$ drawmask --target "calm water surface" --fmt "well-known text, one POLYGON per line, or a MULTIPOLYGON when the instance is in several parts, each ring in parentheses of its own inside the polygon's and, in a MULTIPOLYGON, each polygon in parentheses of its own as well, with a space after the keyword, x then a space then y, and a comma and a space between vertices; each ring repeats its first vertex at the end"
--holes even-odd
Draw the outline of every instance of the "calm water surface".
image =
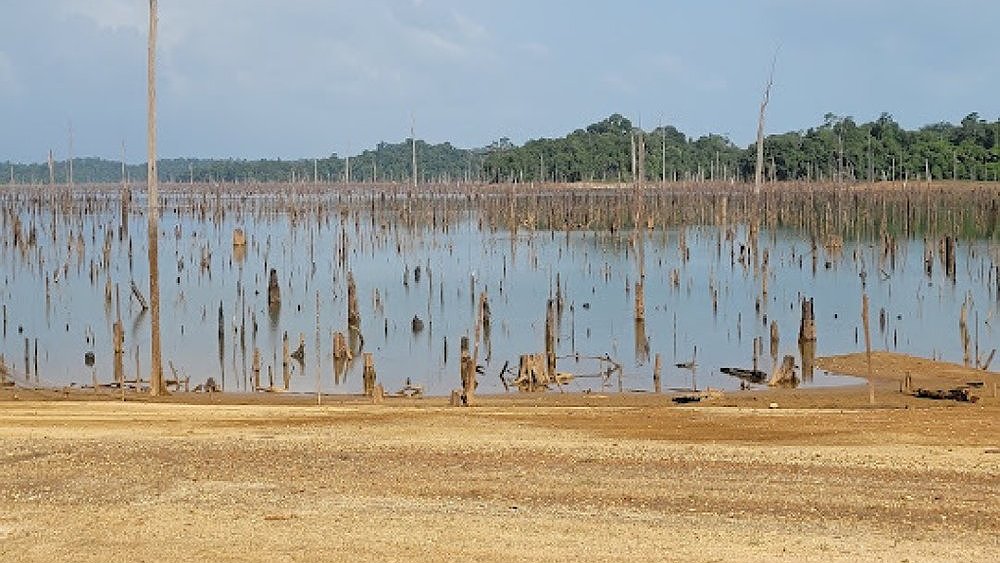
MULTIPOLYGON (((228 390, 249 390, 252 349, 262 351, 262 383, 282 386, 282 340, 286 333, 292 349, 304 340, 304 362, 291 361, 289 390, 299 392, 359 393, 362 387, 360 357, 339 374, 332 362, 332 334, 347 327, 347 268, 357 280, 365 351, 373 352, 380 381, 393 393, 409 381, 435 395, 459 387, 459 342, 474 333, 478 294, 486 290, 492 314, 489 342, 480 346, 480 393, 504 392, 498 373, 507 361, 516 367, 519 354, 542 352, 547 301, 559 292, 564 299, 558 327, 559 370, 576 374, 571 390, 652 390, 653 357, 663 355, 663 388, 738 388, 741 382, 718 372, 722 366, 753 367, 753 338, 764 338, 759 367, 770 372, 769 323, 776 320, 780 330, 778 357, 792 353, 803 366, 797 341, 801 298, 814 298, 819 356, 863 351, 860 314, 862 290, 870 294, 873 347, 959 362, 964 358, 958 328, 961 306, 967 302, 970 330, 977 329, 981 355, 1000 345, 995 329, 997 297, 988 278, 997 249, 991 241, 960 242, 956 280, 946 279, 940 263, 926 275, 923 240, 900 241, 893 264, 876 243, 846 241, 842 249, 829 251, 792 231, 761 231, 759 241, 768 254, 766 297, 752 259, 741 259, 740 248, 749 237, 744 227, 692 226, 685 229, 653 229, 640 238, 631 232, 484 230, 474 209, 444 228, 398 226, 365 219, 364 212, 333 214, 321 222, 283 213, 228 215, 220 221, 167 209, 161 217, 160 268, 164 374, 190 376, 192 387, 212 376, 228 390), (640 244, 644 251, 646 316, 644 335, 632 317, 640 244), (279 312, 268 311, 267 273, 276 268, 283 296, 279 312), (623 365, 622 375, 605 380, 601 362, 585 359, 607 355, 623 365), (244 253, 233 249, 233 229, 245 228, 249 241, 244 253), (416 334, 410 323, 417 315, 425 328, 416 334), (695 359, 695 370, 673 367, 695 359), (221 347, 218 334, 220 304, 223 318, 221 347), (689 252, 682 259, 681 237, 689 252)), ((21 384, 84 385, 112 381, 112 325, 119 311, 125 327, 125 373, 132 380, 137 370, 148 377, 149 319, 128 290, 131 279, 147 293, 146 218, 133 214, 129 219, 130 240, 118 237, 119 213, 110 211, 63 217, 41 210, 16 212, 24 228, 35 227, 37 244, 26 249, 13 246, 8 236, 0 252, 0 301, 6 308, 7 321, 0 349, 21 384), (87 352, 95 354, 93 368, 84 363, 87 352), (108 280, 116 297, 104 299, 108 280), (105 268, 105 237, 112 238, 105 268)), ((803 385, 840 385, 857 381, 816 371, 803 385)))

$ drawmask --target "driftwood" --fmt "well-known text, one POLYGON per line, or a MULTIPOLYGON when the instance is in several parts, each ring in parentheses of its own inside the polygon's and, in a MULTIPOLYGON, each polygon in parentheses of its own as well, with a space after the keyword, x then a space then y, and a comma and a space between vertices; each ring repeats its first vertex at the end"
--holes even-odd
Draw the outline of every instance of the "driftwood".
POLYGON ((419 398, 423 396, 424 392, 422 386, 412 384, 411 380, 408 377, 405 382, 405 386, 395 394, 399 396, 413 398, 419 398))
POLYGON ((765 371, 730 367, 719 368, 721 373, 732 376, 751 383, 758 384, 762 384, 768 382, 768 375, 765 371))
POLYGON ((790 355, 785 355, 782 362, 771 376, 768 382, 768 386, 785 387, 796 387, 798 384, 798 379, 795 370, 795 357, 790 355))
POLYGON ((514 370, 506 363, 500 373, 501 381, 507 391, 513 385, 523 392, 535 392, 548 390, 551 385, 562 386, 578 378, 585 378, 600 377, 604 385, 616 374, 622 374, 623 366, 607 355, 603 356, 583 356, 575 355, 556 358, 544 353, 521 355, 515 377, 509 381, 504 377, 508 374, 514 374, 514 370), (549 371, 549 360, 563 359, 572 358, 576 360, 594 360, 607 364, 606 368, 595 374, 578 375, 569 372, 549 371))
POLYGON ((681 395, 673 397, 671 400, 675 403, 682 404, 692 403, 701 401, 702 397, 697 395, 681 395))
POLYGON ((951 400, 961 402, 966 402, 975 403, 979 400, 978 396, 972 395, 970 389, 965 387, 960 387, 946 390, 938 390, 918 389, 914 394, 915 397, 936 400, 951 400))
POLYGON ((143 311, 148 310, 149 306, 148 302, 146 298, 136 284, 134 280, 130 280, 131 288, 132 293, 135 297, 139 303, 143 311))

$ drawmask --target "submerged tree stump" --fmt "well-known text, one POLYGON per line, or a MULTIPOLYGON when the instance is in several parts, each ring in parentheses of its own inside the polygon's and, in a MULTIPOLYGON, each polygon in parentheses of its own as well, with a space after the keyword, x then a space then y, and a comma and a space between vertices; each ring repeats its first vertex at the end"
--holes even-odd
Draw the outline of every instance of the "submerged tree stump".
POLYGON ((360 334, 361 326, 361 318, 358 303, 357 290, 353 274, 350 270, 347 275, 348 293, 348 322, 349 328, 355 330, 360 334))
POLYGON ((523 392, 534 392, 547 390, 552 380, 547 367, 547 358, 545 354, 524 354, 519 357, 519 365, 518 374, 513 383, 523 392))
POLYGON ((334 333, 333 342, 333 356, 336 361, 347 361, 353 359, 352 353, 348 344, 347 339, 343 333, 338 331, 334 333))
POLYGON ((115 382, 124 387, 123 355, 124 337, 124 330, 121 321, 116 321, 113 325, 113 374, 115 382))
POLYGON ((813 306, 813 301, 810 297, 809 299, 803 298, 801 304, 801 318, 799 336, 799 342, 815 342, 817 339, 813 306))
POLYGON ((252 367, 253 381, 253 390, 256 391, 260 390, 260 372, 261 368, 260 349, 255 347, 253 351, 252 367))
POLYGON ((275 307, 280 306, 281 299, 280 283, 279 285, 276 269, 271 268, 269 272, 268 293, 268 303, 270 307, 275 307))
POLYGON ((364 394, 369 397, 373 397, 376 381, 376 374, 373 357, 373 353, 369 352, 364 352, 363 357, 364 364, 363 371, 363 378, 364 394))
POLYGON ((660 353, 655 354, 654 367, 653 377, 654 387, 654 392, 658 394, 662 392, 661 378, 662 370, 662 358, 660 353))
POLYGON ((776 361, 779 352, 780 336, 777 321, 772 320, 770 324, 770 356, 776 361))

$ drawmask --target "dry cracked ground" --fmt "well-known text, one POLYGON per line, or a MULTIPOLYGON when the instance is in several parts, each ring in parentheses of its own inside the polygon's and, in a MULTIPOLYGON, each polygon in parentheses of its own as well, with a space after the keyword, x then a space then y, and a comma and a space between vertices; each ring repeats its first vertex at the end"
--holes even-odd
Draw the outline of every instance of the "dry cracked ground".
POLYGON ((435 402, 399 405, 212 405, 0 400, 0 561, 581 561, 983 561, 1000 559, 1000 408, 995 401, 945 407, 818 409, 814 408, 678 407, 647 401, 630 406, 591 399, 538 405, 512 403, 451 410, 435 402))

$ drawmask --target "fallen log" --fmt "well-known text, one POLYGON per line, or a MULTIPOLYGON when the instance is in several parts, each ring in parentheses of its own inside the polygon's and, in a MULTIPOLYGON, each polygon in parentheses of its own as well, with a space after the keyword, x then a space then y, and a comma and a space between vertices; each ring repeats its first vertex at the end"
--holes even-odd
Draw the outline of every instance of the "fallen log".
POLYGON ((768 379, 768 375, 765 371, 731 367, 724 367, 719 369, 721 373, 732 376, 751 383, 760 384, 766 383, 768 379))
POLYGON ((970 389, 964 387, 954 388, 955 389, 940 390, 917 389, 914 395, 915 397, 936 400, 951 400, 959 402, 965 402, 976 403, 979 399, 979 397, 971 394, 970 389))
POLYGON ((148 310, 149 306, 148 302, 145 297, 141 292, 134 280, 130 280, 132 294, 133 294, 139 303, 143 311, 148 310))

